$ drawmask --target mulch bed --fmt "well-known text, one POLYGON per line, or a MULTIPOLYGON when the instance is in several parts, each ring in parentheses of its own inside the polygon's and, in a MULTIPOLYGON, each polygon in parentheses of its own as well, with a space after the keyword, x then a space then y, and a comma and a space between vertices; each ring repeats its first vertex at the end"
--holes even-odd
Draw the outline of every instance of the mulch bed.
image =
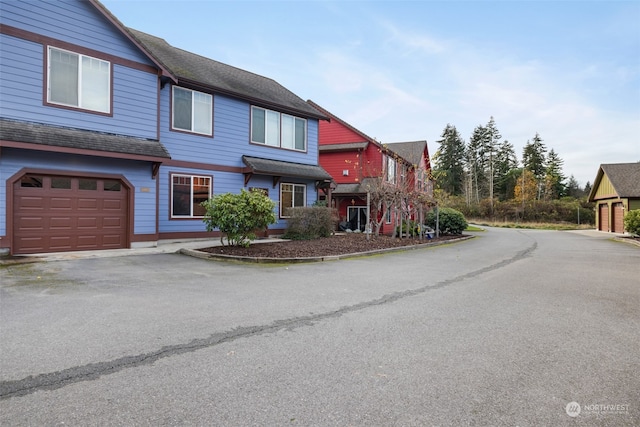
POLYGON ((332 256, 366 252, 376 250, 417 245, 425 245, 460 238, 460 235, 452 236, 443 236, 431 239, 404 238, 400 239, 387 236, 371 236, 368 240, 366 234, 354 233, 350 233, 310 240, 293 240, 264 243, 255 242, 246 248, 235 246, 220 246, 197 249, 200 251, 215 254, 249 257, 274 258, 298 258, 332 256))

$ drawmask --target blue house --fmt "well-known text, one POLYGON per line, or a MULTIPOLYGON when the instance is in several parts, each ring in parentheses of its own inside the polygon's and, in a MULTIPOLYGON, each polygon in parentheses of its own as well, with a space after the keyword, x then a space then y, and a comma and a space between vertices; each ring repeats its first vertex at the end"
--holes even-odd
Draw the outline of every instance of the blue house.
POLYGON ((98 1, 58 0, 59 1, 0 2, 0 252, 17 254, 155 246, 159 241, 217 236, 206 231, 200 203, 215 194, 259 188, 276 202, 278 222, 269 229, 267 234, 281 234, 285 228, 288 208, 308 205, 329 194, 331 176, 318 165, 318 121, 328 119, 297 96, 273 80, 173 47, 162 39, 126 27, 98 1))

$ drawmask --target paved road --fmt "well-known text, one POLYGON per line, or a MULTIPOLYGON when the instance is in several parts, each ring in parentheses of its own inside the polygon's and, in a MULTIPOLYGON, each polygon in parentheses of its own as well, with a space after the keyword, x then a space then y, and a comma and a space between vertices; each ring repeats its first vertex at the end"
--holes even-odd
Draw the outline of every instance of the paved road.
POLYGON ((435 248, 325 263, 269 266, 224 263, 168 254, 60 261, 0 267, 0 425, 140 425, 303 426, 595 425, 640 426, 640 248, 609 240, 603 234, 492 229, 469 241, 435 248))

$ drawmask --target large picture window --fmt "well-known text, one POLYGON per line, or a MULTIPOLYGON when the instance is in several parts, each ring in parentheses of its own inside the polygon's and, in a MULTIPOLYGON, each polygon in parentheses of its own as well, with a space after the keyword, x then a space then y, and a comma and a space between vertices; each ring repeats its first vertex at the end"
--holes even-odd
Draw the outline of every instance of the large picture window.
POLYGON ((306 204, 306 185, 298 184, 282 183, 280 189, 280 217, 285 218, 290 217, 290 209, 296 207, 304 207, 306 204))
POLYGON ((183 88, 174 86, 172 96, 172 125, 173 129, 196 133, 206 135, 212 135, 212 95, 183 88))
POLYGON ((47 99, 49 103, 79 108, 104 113, 110 113, 110 99, 111 67, 109 62, 91 57, 52 47, 48 47, 47 99))
POLYGON ((211 177, 177 174, 173 174, 171 178, 171 218, 203 218, 207 210, 200 204, 209 199, 212 193, 211 177))
POLYGON ((306 120, 301 118, 253 106, 251 110, 251 142, 256 143, 293 150, 302 151, 306 151, 306 120))

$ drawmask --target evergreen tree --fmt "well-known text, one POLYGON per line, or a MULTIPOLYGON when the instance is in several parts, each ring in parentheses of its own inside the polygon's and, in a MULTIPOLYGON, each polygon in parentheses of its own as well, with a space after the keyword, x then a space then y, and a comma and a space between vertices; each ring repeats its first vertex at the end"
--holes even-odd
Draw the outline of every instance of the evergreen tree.
POLYGON ((517 178, 520 174, 517 169, 518 165, 518 160, 513 145, 508 141, 506 140, 499 145, 496 163, 496 194, 500 200, 507 200, 513 198, 514 190, 517 178))
POLYGON ((566 188, 566 195, 577 199, 583 196, 584 194, 583 190, 580 188, 579 184, 575 178, 574 175, 571 175, 567 183, 566 188))
POLYGON ((590 193, 592 189, 591 183, 588 180, 587 183, 585 185, 584 190, 583 190, 585 195, 588 196, 590 193))
POLYGON ((559 199, 565 195, 565 186, 564 181, 566 178, 563 174, 562 168, 563 164, 563 160, 558 155, 553 148, 548 153, 545 164, 545 171, 546 175, 545 180, 545 199, 550 200, 559 199))
POLYGON ((523 149, 523 155, 522 160, 524 168, 532 172, 537 180, 540 180, 544 178, 546 170, 545 166, 546 148, 538 133, 536 133, 532 142, 528 140, 523 149))
POLYGON ((475 203, 479 203, 480 199, 486 197, 486 165, 485 152, 484 148, 486 135, 486 129, 480 125, 475 128, 467 146, 467 170, 470 177, 470 183, 471 199, 475 199, 475 203))
POLYGON ((464 169, 465 155, 465 143, 454 125, 447 124, 441 136, 440 145, 434 156, 433 174, 439 188, 452 195, 462 195, 464 188, 465 173, 464 169))
POLYGON ((498 155, 500 147, 500 140, 502 137, 497 128, 493 116, 491 116, 489 121, 485 127, 485 136, 483 140, 483 152, 484 156, 487 161, 488 188, 492 211, 493 209, 493 203, 495 187, 495 183, 500 180, 495 178, 497 171, 496 164, 498 160, 498 155))

